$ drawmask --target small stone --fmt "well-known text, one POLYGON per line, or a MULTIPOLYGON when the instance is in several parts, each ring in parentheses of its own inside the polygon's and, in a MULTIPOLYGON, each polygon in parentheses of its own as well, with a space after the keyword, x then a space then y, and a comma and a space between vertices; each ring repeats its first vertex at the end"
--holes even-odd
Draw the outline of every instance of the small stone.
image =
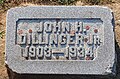
POLYGON ((97 33, 98 31, 98 29, 94 29, 94 32, 97 33))
POLYGON ((90 28, 90 26, 86 26, 86 30, 89 30, 90 28))
POLYGON ((91 60, 91 57, 87 56, 86 59, 87 60, 91 60))
POLYGON ((29 33, 32 33, 32 31, 33 30, 29 29, 29 33))
POLYGON ((89 40, 86 38, 83 40, 86 42, 89 40))

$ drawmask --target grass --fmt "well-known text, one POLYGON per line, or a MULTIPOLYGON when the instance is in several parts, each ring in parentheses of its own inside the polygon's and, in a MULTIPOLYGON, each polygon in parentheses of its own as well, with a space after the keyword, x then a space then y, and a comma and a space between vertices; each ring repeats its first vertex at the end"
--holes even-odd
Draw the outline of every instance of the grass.
POLYGON ((69 5, 73 4, 77 1, 79 0, 58 0, 58 3, 64 5, 69 5))
POLYGON ((9 3, 13 3, 18 4, 26 2, 30 3, 39 4, 42 2, 49 2, 47 1, 51 2, 55 2, 61 5, 72 5, 76 3, 78 1, 80 1, 87 4, 97 5, 98 4, 111 3, 115 1, 116 0, 0 0, 0 4, 9 3))
MULTIPOLYGON (((45 1, 48 5, 49 4, 48 1, 52 3, 53 2, 57 3, 61 5, 72 5, 76 3, 78 1, 80 1, 86 4, 91 4, 95 5, 100 4, 111 3, 115 1, 112 0, 0 0, 0 7, 1 5, 4 6, 2 10, 1 8, 1 13, 3 13, 4 12, 4 14, 7 10, 8 9, 12 7, 16 6, 22 3, 27 3, 40 4, 42 1, 44 3, 45 1), (4 11, 2 11, 3 9, 4 11)), ((4 63, 4 54, 5 48, 4 50, 5 45, 4 47, 5 43, 4 41, 5 37, 4 39, 5 35, 5 31, 2 30, 4 29, 0 30, 0 74, 3 74, 1 75, 0 75, 0 79, 7 79, 4 77, 8 77, 5 75, 8 73, 3 73, 3 70, 5 70, 4 63)), ((120 19, 118 15, 120 15, 119 12, 120 9, 118 9, 119 7, 119 5, 116 5, 116 7, 112 9, 115 10, 116 14, 118 19, 120 19)), ((119 25, 117 28, 117 37, 118 35, 117 41, 119 39, 120 39, 120 33, 118 28, 120 27, 119 25)), ((117 78, 114 79, 120 79, 120 72, 118 77, 117 75, 117 78)), ((4 24, 4 28, 5 27, 5 23, 3 22, 2 21, 0 22, 4 24)), ((117 2, 118 1, 119 3, 119 0, 114 0, 117 2)), ((2 15, 0 13, 0 15, 1 17, 2 15)), ((4 17, 0 18, 0 19, 4 19, 2 18, 4 17)), ((120 44, 120 40, 119 40, 119 44, 120 44)), ((114 5, 110 6, 113 7, 113 6, 114 5)), ((120 69, 118 70, 119 72, 120 70, 120 69)), ((120 64, 118 64, 119 65, 120 67, 120 64)))
POLYGON ((111 3, 115 1, 113 0, 82 0, 82 2, 87 3, 94 5, 102 4, 111 3))
POLYGON ((0 4, 3 4, 4 2, 4 0, 0 0, 0 4))

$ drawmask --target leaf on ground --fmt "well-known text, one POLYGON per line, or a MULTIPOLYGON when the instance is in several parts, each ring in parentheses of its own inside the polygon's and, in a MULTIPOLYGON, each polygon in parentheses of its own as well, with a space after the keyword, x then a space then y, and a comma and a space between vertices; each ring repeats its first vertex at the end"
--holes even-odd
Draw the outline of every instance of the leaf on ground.
POLYGON ((4 38, 3 37, 5 33, 5 31, 1 31, 0 34, 0 38, 4 38))

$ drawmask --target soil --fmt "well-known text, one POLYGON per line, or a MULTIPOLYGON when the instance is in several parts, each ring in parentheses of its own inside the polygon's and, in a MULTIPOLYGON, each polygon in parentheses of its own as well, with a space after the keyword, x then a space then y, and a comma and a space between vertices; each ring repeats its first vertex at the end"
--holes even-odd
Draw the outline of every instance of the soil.
MULTIPOLYGON (((53 2, 55 3, 49 1, 47 2, 43 1, 45 2, 38 3, 40 4, 35 4, 27 2, 28 3, 24 2, 19 4, 17 3, 7 3, 3 5, 5 6, 0 5, 0 33, 3 33, 1 34, 0 35, 0 79, 8 79, 8 76, 4 61, 5 59, 4 54, 5 56, 5 34, 6 28, 5 30, 6 26, 6 14, 8 9, 12 7, 24 6, 28 6, 31 5, 29 6, 37 5, 35 6, 40 5, 58 5, 58 3, 53 2)), ((118 60, 117 69, 118 70, 117 75, 115 79, 120 79, 120 53, 119 55, 120 50, 119 45, 120 47, 120 2, 116 1, 115 2, 102 5, 99 6, 106 6, 110 8, 111 8, 114 13, 115 17, 115 32, 116 46, 117 56, 118 60)), ((74 5, 79 6, 89 5, 90 4, 83 3, 80 1, 79 1, 74 5)), ((98 5, 93 5, 96 6, 98 5)))

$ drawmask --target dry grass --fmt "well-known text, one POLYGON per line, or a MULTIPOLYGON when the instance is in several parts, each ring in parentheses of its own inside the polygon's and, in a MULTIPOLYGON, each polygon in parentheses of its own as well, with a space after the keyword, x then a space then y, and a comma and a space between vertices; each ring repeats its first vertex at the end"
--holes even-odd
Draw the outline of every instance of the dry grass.
POLYGON ((116 2, 120 2, 119 0, 0 0, 0 5, 1 3, 4 7, 4 3, 8 3, 6 4, 12 3, 16 5, 18 5, 22 3, 26 3, 39 4, 47 4, 47 5, 52 3, 52 4, 56 5, 54 4, 64 5, 68 5, 73 4, 71 5, 76 4, 77 1, 80 1, 84 3, 85 4, 90 4, 94 5, 101 4, 106 4, 116 2))
MULTIPOLYGON (((16 1, 14 0, 15 1, 11 0, 7 0, 4 4, 5 5, 1 5, 0 8, 0 34, 1 32, 5 32, 6 22, 6 13, 9 8, 17 6, 27 6, 31 5, 29 6, 34 5, 59 5, 58 3, 54 1, 54 2, 49 1, 51 0, 16 0, 16 1), (18 1, 19 2, 15 2, 17 1, 18 1)), ((108 0, 100 0, 103 1, 101 4, 103 6, 102 4, 104 4, 104 6, 106 6, 110 7, 113 11, 114 12, 116 25, 115 29, 116 39, 120 47, 120 1, 118 0, 113 0, 111 1, 113 2, 109 3, 108 0), (108 4, 106 4, 107 2, 108 4)), ((8 78, 4 62, 5 45, 5 36, 4 34, 6 33, 3 33, 2 39, 1 37, 0 40, 0 79, 6 79, 8 78)), ((83 2, 83 0, 78 0, 80 1, 77 1, 75 5, 79 6, 84 5, 89 5, 93 3, 91 3, 87 4, 87 2, 83 2)), ((117 78, 115 79, 120 79, 120 76, 117 78)), ((84 0, 87 1, 89 0, 84 0)))
POLYGON ((118 43, 120 47, 120 3, 114 3, 112 4, 108 4, 107 6, 111 8, 113 10, 115 18, 115 25, 116 23, 115 28, 115 32, 116 40, 118 43))
POLYGON ((6 17, 6 12, 2 13, 0 13, 0 31, 1 35, 0 40, 0 79, 7 79, 6 69, 5 66, 4 61, 5 47, 5 31, 6 17))

